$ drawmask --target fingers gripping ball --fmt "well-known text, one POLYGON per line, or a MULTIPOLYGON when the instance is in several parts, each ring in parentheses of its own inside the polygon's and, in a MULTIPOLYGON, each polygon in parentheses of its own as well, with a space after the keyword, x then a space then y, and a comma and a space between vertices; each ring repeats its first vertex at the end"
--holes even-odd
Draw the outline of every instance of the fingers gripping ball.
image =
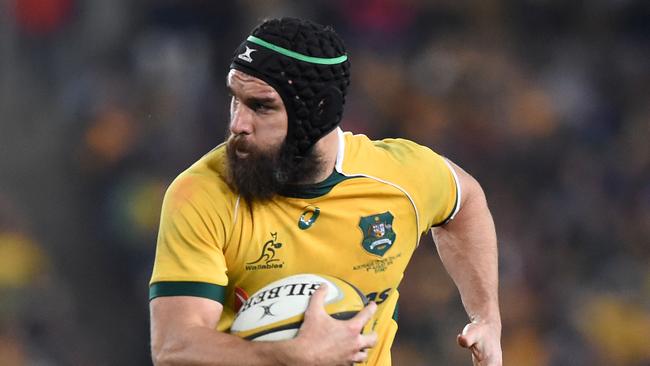
POLYGON ((350 319, 365 307, 368 301, 361 291, 351 284, 341 279, 332 276, 311 274, 300 274, 287 277, 271 283, 254 293, 242 306, 236 316, 230 330, 232 334, 249 340, 260 341, 272 341, 289 339, 295 337, 304 319, 304 313, 308 306, 311 296, 322 283, 327 283, 327 293, 324 304, 325 310, 332 317, 342 320, 350 319))

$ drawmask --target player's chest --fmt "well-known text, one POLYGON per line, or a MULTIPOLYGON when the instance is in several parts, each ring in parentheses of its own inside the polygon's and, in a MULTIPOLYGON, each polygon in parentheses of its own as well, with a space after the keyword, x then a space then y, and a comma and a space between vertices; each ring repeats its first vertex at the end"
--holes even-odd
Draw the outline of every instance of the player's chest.
MULTIPOLYGON (((264 283, 296 273, 321 273, 344 278, 360 287, 376 282, 395 283, 399 281, 419 238, 416 222, 415 210, 407 197, 399 194, 387 194, 368 195, 357 199, 345 195, 319 200, 287 200, 260 207, 246 213, 239 219, 230 242, 225 252, 230 279, 238 283, 264 283)), ((375 286, 368 285, 372 291, 375 286)))

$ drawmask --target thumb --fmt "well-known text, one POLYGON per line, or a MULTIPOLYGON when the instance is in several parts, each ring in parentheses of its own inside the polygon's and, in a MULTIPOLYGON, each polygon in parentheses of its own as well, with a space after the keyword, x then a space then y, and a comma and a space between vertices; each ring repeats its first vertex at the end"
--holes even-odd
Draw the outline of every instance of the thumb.
POLYGON ((457 335, 457 341, 460 346, 464 348, 470 348, 475 345, 478 341, 480 336, 480 328, 477 327, 475 323, 468 323, 464 328, 461 334, 457 335))

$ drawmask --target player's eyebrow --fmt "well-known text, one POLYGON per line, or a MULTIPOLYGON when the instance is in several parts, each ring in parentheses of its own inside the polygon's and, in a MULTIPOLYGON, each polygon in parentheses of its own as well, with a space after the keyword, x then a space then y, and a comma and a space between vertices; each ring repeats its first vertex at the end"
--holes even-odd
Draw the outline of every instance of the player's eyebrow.
POLYGON ((277 100, 276 98, 270 97, 246 97, 248 98, 243 98, 247 101, 254 102, 262 104, 272 104, 276 102, 277 100))
MULTIPOLYGON (((273 104, 277 103, 278 99, 278 98, 267 96, 252 96, 254 97, 250 97, 244 98, 245 102, 255 103, 262 104, 273 104)), ((226 85, 226 88, 229 94, 232 96, 236 94, 233 90, 229 85, 226 85)))

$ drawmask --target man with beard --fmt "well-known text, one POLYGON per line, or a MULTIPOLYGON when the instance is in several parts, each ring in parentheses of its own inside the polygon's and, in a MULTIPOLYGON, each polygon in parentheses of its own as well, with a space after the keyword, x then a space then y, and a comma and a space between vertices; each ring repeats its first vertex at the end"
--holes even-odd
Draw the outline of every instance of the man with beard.
POLYGON ((264 21, 236 50, 226 82, 231 95, 229 138, 177 177, 168 190, 163 205, 155 264, 150 286, 152 353, 156 365, 348 365, 358 361, 371 365, 390 365, 390 348, 397 329, 397 287, 421 236, 431 230, 443 263, 457 285, 470 320, 457 339, 460 345, 471 350, 474 365, 501 366, 496 237, 493 223, 480 185, 459 167, 425 147, 404 139, 373 141, 364 136, 345 133, 338 128, 349 81, 349 61, 342 41, 332 29, 304 20, 287 18, 264 21), (320 287, 313 295, 296 339, 273 342, 249 342, 227 333, 243 300, 270 282, 298 273, 324 274, 342 278, 360 288, 372 302, 351 320, 334 320, 322 310, 326 287, 320 287), (360 334, 366 324, 371 332, 360 334))

